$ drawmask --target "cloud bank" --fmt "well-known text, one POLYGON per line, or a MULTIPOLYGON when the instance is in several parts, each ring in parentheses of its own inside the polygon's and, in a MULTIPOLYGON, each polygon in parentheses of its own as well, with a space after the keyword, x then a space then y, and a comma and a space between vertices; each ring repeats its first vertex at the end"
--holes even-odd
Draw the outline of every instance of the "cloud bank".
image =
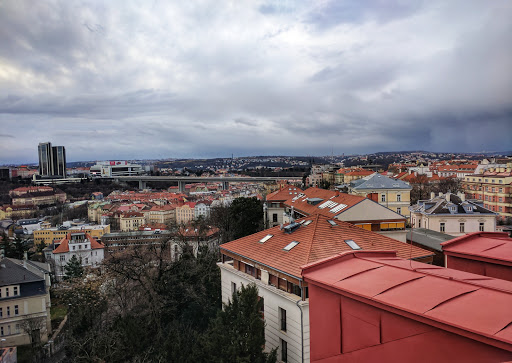
POLYGON ((512 131, 512 49, 509 42, 512 31, 512 3, 508 1, 336 1, 269 1, 239 2, 226 1, 148 2, 126 1, 50 1, 38 2, 17 0, 0 3, 0 163, 37 161, 37 143, 47 141, 66 146, 68 160, 192 157, 275 154, 313 155, 402 150, 464 151, 509 150, 512 131))

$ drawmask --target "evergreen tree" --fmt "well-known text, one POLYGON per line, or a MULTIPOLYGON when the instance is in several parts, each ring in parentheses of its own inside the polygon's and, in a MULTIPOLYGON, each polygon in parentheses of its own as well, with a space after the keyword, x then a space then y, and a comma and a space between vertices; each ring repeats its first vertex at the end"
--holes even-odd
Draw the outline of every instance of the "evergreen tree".
POLYGON ((254 197, 250 198, 240 197, 242 198, 236 198, 229 207, 229 217, 231 221, 232 231, 232 238, 236 239, 253 234, 263 229, 263 205, 261 201, 254 197))
POLYGON ((3 251, 3 256, 6 257, 12 257, 12 251, 11 253, 12 247, 9 238, 5 232, 4 231, 0 237, 1 237, 0 243, 1 243, 0 247, 3 251))
POLYGON ((7 255, 5 256, 15 258, 20 260, 24 259, 24 254, 27 249, 24 244, 21 238, 17 233, 14 240, 13 249, 12 247, 10 251, 10 255, 11 256, 7 255))
POLYGON ((217 316, 209 329, 208 350, 210 362, 236 362, 267 363, 276 362, 277 356, 276 348, 269 353, 264 353, 265 338, 264 334, 265 324, 260 312, 262 307, 263 301, 258 296, 258 290, 255 284, 250 284, 241 288, 233 293, 232 299, 217 316))
POLYGON ((69 261, 64 267, 65 274, 64 279, 67 280, 75 278, 80 277, 83 275, 84 270, 80 262, 76 256, 77 255, 73 255, 71 259, 69 261))

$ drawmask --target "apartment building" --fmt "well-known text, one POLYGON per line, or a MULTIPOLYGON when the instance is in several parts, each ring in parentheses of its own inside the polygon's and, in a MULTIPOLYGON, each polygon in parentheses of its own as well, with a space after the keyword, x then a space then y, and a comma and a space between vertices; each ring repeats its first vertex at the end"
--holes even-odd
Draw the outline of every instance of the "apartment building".
MULTIPOLYGON (((283 207, 282 213, 287 212, 297 218, 318 214, 324 215, 336 220, 340 220, 354 224, 359 227, 379 233, 404 242, 406 241, 406 233, 405 229, 406 221, 405 217, 386 207, 368 198, 359 196, 316 188, 309 188, 304 191, 290 196, 285 202, 281 203, 283 207)), ((288 222, 287 218, 283 218, 284 223, 288 222)))
POLYGON ((57 244, 51 245, 53 246, 57 245, 56 249, 46 248, 44 251, 47 261, 53 260, 55 267, 55 275, 58 281, 63 279, 65 275, 64 267, 74 255, 78 258, 82 266, 93 268, 99 267, 104 258, 104 245, 87 233, 81 232, 69 232, 66 237, 59 241, 58 246, 57 244))
POLYGON ((378 173, 373 173, 375 174, 350 182, 349 193, 369 198, 383 206, 392 210, 401 215, 408 217, 410 216, 409 208, 410 204, 410 192, 412 188, 408 183, 401 180, 394 180, 378 173))
POLYGON ((243 284, 255 283, 259 290, 259 294, 264 303, 263 313, 266 324, 265 331, 266 349, 278 348, 278 357, 281 361, 292 362, 310 362, 309 333, 309 317, 308 284, 302 279, 302 266, 345 251, 372 250, 388 250, 397 251, 398 256, 429 263, 434 255, 430 252, 355 226, 320 214, 316 214, 293 222, 281 228, 277 226, 221 245, 222 262, 218 264, 221 270, 223 303, 227 303, 233 292, 243 284))
POLYGON ((54 242, 62 240, 69 233, 81 232, 89 234, 92 237, 96 239, 101 239, 104 234, 110 232, 110 225, 79 225, 81 226, 69 227, 49 228, 46 229, 34 230, 33 235, 35 245, 42 243, 49 245, 54 242))
POLYGON ((282 188, 267 195, 265 205, 265 218, 267 227, 271 227, 280 225, 284 222, 283 215, 285 207, 283 203, 288 199, 295 197, 299 194, 304 192, 301 188, 290 185, 284 185, 282 188))
POLYGON ((457 195, 452 193, 440 194, 437 196, 432 192, 430 200, 420 200, 414 205, 410 207, 411 215, 411 223, 414 228, 425 228, 445 233, 454 236, 460 236, 468 233, 482 231, 495 232, 496 228, 496 214, 488 209, 484 208, 483 203, 473 200, 466 200, 463 192, 457 195))
POLYGON ((44 264, 7 258, 3 258, 0 262, 0 336, 4 346, 14 346, 30 344, 31 340, 35 342, 46 342, 51 331, 50 300, 50 287, 49 268, 48 264, 44 264))
POLYGON ((465 176, 462 182, 462 187, 469 198, 478 200, 482 202, 484 207, 498 214, 501 219, 512 218, 512 163, 508 163, 505 167, 492 167, 487 169, 481 168, 479 174, 465 176))

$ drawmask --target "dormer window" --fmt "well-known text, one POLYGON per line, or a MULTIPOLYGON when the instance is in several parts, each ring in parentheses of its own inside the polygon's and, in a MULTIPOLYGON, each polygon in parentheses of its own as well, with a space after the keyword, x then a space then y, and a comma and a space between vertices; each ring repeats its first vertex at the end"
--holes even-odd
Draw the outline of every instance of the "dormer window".
POLYGON ((451 213, 452 211, 453 213, 456 212, 456 208, 457 210, 456 206, 450 206, 449 208, 451 213))

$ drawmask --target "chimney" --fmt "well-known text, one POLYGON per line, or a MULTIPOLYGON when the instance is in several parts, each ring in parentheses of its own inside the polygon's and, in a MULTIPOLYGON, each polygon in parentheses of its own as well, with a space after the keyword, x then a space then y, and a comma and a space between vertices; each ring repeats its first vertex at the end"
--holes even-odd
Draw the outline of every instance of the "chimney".
POLYGON ((463 192, 459 192, 457 193, 458 197, 462 200, 460 201, 465 201, 465 194, 463 192))
POLYGON ((449 192, 448 191, 445 195, 446 200, 449 202, 450 202, 450 197, 451 193, 449 192))
POLYGON ((431 192, 430 195, 431 193, 431 199, 434 199, 435 197, 435 192, 431 192))
POLYGON ((439 192, 438 195, 440 197, 444 194, 441 192, 439 192))

